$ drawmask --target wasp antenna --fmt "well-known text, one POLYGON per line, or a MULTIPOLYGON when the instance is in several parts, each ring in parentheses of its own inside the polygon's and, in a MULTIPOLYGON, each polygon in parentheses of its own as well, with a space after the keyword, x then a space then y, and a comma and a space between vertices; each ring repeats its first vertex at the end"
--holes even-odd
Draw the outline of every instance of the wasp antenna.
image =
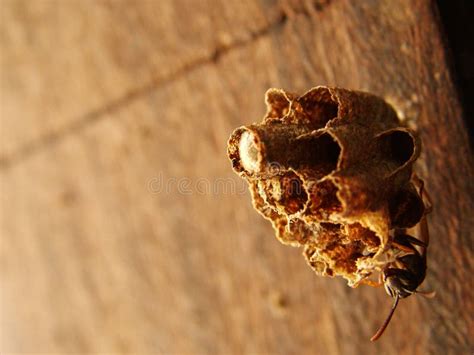
POLYGON ((415 291, 418 295, 419 294, 426 298, 431 299, 435 297, 436 295, 436 291, 421 291, 417 290, 415 291))
POLYGON ((381 337, 388 325, 392 317, 397 306, 399 301, 399 298, 398 293, 396 296, 390 312, 388 316, 382 325, 370 340, 372 341, 376 341, 377 340, 381 337))

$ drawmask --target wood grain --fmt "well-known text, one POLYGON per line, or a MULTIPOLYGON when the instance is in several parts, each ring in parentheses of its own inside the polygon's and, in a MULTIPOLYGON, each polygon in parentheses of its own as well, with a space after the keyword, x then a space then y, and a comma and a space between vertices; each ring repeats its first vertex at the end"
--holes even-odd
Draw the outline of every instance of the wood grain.
POLYGON ((469 353, 473 348, 473 244, 473 162, 461 109, 449 69, 436 8, 430 1, 387 1, 275 2, 238 2, 141 1, 131 6, 129 2, 42 1, 31 7, 20 1, 2 1, 1 78, 2 165, 0 174, 1 288, 1 353, 181 353, 384 354, 469 353), (305 264, 299 250, 278 244, 269 225, 252 208, 243 181, 233 174, 226 156, 226 140, 234 127, 260 120, 264 112, 263 94, 269 86, 300 92, 319 84, 366 90, 387 98, 404 116, 407 123, 418 129, 426 146, 417 171, 425 179, 435 207, 429 218, 432 232, 426 288, 438 291, 434 301, 415 296, 402 301, 384 337, 376 344, 367 341, 387 314, 391 301, 381 288, 348 288, 342 280, 317 278, 305 264), (223 191, 222 182, 235 187, 235 192, 223 191), (169 187, 158 192, 160 179, 169 187), (224 32, 225 44, 216 39, 224 32))
POLYGON ((1 65, 3 69, 1 85, 3 100, 2 108, 3 126, 10 133, 1 139, 0 156, 5 160, 16 159, 10 155, 26 154, 52 137, 66 130, 75 128, 81 120, 87 120, 89 115, 100 115, 105 107, 119 104, 149 91, 186 71, 190 67, 208 60, 215 54, 216 49, 225 48, 250 39, 256 33, 278 20, 277 6, 262 7, 252 1, 197 1, 191 4, 189 0, 169 1, 142 1, 132 4, 127 0, 92 0, 80 1, 44 0, 32 2, 28 0, 2 0, 1 7, 0 39, 2 48, 1 65))

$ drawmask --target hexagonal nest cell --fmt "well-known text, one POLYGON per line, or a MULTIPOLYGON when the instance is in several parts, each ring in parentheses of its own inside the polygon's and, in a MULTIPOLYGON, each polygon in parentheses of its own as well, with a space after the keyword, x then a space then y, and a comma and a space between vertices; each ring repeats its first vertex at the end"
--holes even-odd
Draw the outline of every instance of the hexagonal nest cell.
POLYGON ((420 141, 415 133, 401 125, 393 108, 382 99, 368 93, 319 86, 299 96, 277 89, 269 89, 266 94, 267 112, 262 122, 237 128, 229 138, 228 153, 234 170, 249 183, 254 208, 271 221, 278 239, 283 243, 303 248, 306 260, 316 273, 326 276, 344 276, 350 286, 355 286, 391 261, 391 228, 409 228, 421 220, 424 206, 418 193, 411 182, 413 164, 420 152, 420 141))

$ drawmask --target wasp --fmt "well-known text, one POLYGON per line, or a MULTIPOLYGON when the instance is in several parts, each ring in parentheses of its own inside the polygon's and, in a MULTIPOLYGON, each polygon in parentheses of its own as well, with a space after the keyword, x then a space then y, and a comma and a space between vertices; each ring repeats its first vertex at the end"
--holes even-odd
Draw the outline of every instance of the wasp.
POLYGON ((417 289, 423 282, 425 278, 427 266, 427 250, 429 242, 429 233, 426 215, 430 213, 432 209, 432 204, 430 199, 424 190, 424 182, 414 174, 413 180, 419 187, 419 193, 422 200, 423 200, 424 193, 430 205, 425 210, 419 224, 421 240, 414 237, 406 233, 404 229, 395 229, 393 238, 392 245, 401 251, 401 255, 392 262, 385 266, 381 274, 384 287, 386 291, 394 300, 392 307, 389 314, 382 325, 370 340, 375 341, 381 337, 390 322, 400 300, 413 294, 417 293, 429 298, 434 297, 435 292, 424 292, 417 289))

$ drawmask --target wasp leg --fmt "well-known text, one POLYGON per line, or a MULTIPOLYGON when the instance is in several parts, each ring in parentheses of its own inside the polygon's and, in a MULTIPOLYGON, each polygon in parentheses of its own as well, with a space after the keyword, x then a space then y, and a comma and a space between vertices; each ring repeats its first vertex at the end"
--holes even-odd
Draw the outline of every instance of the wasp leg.
POLYGON ((420 235, 426 245, 425 250, 429 243, 429 232, 427 223, 426 219, 426 215, 432 212, 433 206, 432 200, 429 195, 424 189, 424 181, 420 178, 414 173, 412 175, 413 182, 418 185, 420 191, 419 191, 421 198, 425 197, 429 205, 425 208, 425 212, 420 222, 420 235))
POLYGON ((414 247, 416 246, 414 245, 422 247, 426 249, 427 245, 422 241, 418 239, 406 234, 401 234, 403 235, 395 235, 392 244, 394 246, 400 250, 407 253, 412 254, 419 254, 418 250, 414 247))
POLYGON ((414 250, 413 246, 408 246, 402 243, 398 243, 398 242, 394 240, 392 243, 392 245, 396 247, 398 249, 407 253, 412 253, 412 254, 416 253, 416 250, 414 250))
POLYGON ((418 239, 407 234, 402 234, 404 235, 396 235, 394 238, 393 242, 399 244, 401 244, 407 247, 413 247, 413 245, 415 245, 420 246, 425 248, 427 247, 426 243, 418 239))
POLYGON ((436 295, 436 291, 424 291, 416 290, 415 293, 418 294, 419 294, 426 298, 431 299, 435 297, 436 295))
POLYGON ((433 205, 432 200, 430 196, 426 190, 424 188, 424 181, 420 178, 414 173, 412 176, 414 183, 418 185, 420 197, 421 197, 423 201, 424 197, 425 197, 428 203, 428 206, 425 206, 425 214, 427 214, 431 213, 433 209, 433 205))
POLYGON ((428 224, 427 221, 426 216, 423 216, 421 221, 420 222, 419 227, 420 233, 420 237, 425 245, 424 248, 424 254, 426 254, 426 251, 429 244, 430 235, 429 234, 428 224))

